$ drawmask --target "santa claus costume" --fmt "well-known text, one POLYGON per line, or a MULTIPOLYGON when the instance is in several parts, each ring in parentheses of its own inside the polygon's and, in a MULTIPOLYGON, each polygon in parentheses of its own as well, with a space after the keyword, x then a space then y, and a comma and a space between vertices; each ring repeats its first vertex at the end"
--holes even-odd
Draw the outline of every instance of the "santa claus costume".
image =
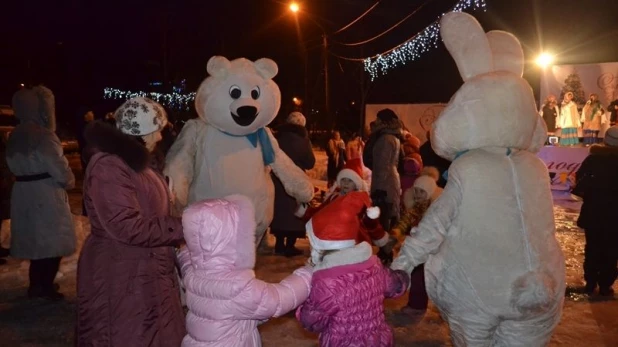
POLYGON ((349 193, 335 200, 315 214, 307 224, 307 232, 312 250, 311 261, 314 265, 314 272, 309 299, 296 310, 296 317, 307 330, 321 334, 319 338, 320 346, 356 346, 387 347, 393 345, 393 334, 385 319, 383 303, 384 298, 391 298, 403 295, 407 289, 409 278, 405 272, 391 270, 381 264, 379 259, 373 255, 372 248, 367 242, 358 242, 368 237, 362 235, 361 222, 359 218, 375 220, 379 215, 379 209, 372 207, 367 193, 358 191, 349 193))

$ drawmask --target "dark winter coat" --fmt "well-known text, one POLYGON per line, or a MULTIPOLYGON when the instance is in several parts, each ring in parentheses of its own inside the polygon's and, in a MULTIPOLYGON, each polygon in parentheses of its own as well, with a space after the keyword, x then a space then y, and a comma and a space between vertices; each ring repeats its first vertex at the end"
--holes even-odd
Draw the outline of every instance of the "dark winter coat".
POLYGON ((443 178, 443 174, 449 169, 451 162, 443 158, 436 154, 436 153, 431 146, 430 138, 420 147, 420 154, 423 161, 423 167, 435 167, 439 170, 440 174, 440 178, 438 181, 438 187, 444 188, 446 184, 446 180, 443 178))
POLYGON ((387 123, 377 122, 371 136, 375 136, 376 132, 381 134, 376 137, 372 152, 373 162, 371 185, 372 197, 376 191, 381 190, 386 192, 386 203, 392 204, 391 212, 389 217, 399 218, 399 212, 401 189, 400 178, 398 168, 400 157, 401 144, 400 139, 401 138, 402 126, 400 121, 396 119, 387 123))
MULTIPOLYGON (((282 151, 289 156, 298 167, 304 170, 309 170, 313 168, 315 164, 315 158, 307 131, 304 127, 298 125, 286 123, 282 125, 278 128, 275 136, 282 151)), ((281 182, 275 175, 271 175, 275 186, 275 193, 274 216, 271 225, 271 230, 278 230, 285 231, 286 235, 281 236, 300 237, 304 237, 305 231, 305 223, 293 215, 298 207, 296 200, 291 196, 287 194, 281 182)))
MULTIPOLYGON (((576 174, 577 183, 582 185, 583 191, 583 203, 577 225, 584 229, 595 229, 602 228, 606 226, 613 226, 618 210, 618 148, 599 145, 591 147, 589 156, 584 161, 576 174)), ((614 226, 614 232, 618 232, 618 230, 614 226)))
POLYGON ((3 137, 0 141, 0 220, 10 219, 10 207, 11 193, 14 181, 14 177, 9 168, 7 164, 6 157, 6 143, 3 137))
POLYGON ((84 188, 85 203, 91 223, 91 233, 86 240, 79 258, 77 278, 77 292, 78 316, 76 341, 78 346, 179 346, 185 334, 185 319, 179 295, 179 286, 175 270, 175 247, 183 240, 183 231, 180 218, 169 217, 170 197, 164 178, 148 167, 149 156, 145 147, 137 141, 102 122, 96 122, 85 131, 88 144, 96 148, 85 175, 84 188))

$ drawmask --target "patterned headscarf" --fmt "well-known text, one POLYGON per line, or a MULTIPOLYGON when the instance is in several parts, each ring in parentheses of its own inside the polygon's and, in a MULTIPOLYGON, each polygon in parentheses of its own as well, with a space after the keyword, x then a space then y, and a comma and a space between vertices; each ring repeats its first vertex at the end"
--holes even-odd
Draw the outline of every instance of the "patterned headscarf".
POLYGON ((114 115, 118 129, 123 133, 134 136, 144 136, 163 129, 167 123, 167 113, 161 105, 150 99, 142 97, 136 97, 128 100, 117 109, 114 115))

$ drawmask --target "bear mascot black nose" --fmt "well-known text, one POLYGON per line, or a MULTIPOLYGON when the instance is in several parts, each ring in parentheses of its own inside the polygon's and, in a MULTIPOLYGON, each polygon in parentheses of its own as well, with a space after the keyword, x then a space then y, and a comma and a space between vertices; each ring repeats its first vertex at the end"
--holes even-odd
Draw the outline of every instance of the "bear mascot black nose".
POLYGON ((239 107, 236 111, 238 117, 233 117, 235 121, 238 125, 245 126, 247 126, 253 123, 257 116, 258 112, 257 108, 253 106, 241 106, 243 107, 239 107))
POLYGON ((255 117, 257 112, 257 108, 252 106, 242 106, 237 109, 237 112, 240 118, 251 118, 255 117))

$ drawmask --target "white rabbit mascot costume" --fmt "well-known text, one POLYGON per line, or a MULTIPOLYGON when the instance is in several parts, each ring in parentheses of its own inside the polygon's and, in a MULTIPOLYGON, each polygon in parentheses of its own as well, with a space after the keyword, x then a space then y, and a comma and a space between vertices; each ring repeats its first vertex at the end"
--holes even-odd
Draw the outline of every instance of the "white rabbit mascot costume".
POLYGON ((175 194, 177 207, 182 208, 194 202, 206 199, 219 198, 234 194, 248 196, 255 208, 256 228, 256 247, 273 218, 274 204, 274 186, 270 175, 271 169, 281 181, 286 191, 300 202, 309 202, 314 195, 313 186, 309 178, 279 147, 277 141, 267 127, 279 111, 281 96, 279 88, 272 78, 276 76, 278 68, 274 61, 263 58, 254 62, 241 58, 230 61, 224 57, 216 56, 208 60, 207 69, 210 76, 203 81, 197 92, 195 105, 199 118, 187 122, 167 155, 165 173, 172 181, 172 188, 175 194))
POLYGON ((410 272, 415 266, 425 263, 426 290, 449 325, 454 346, 545 346, 560 318, 565 286, 565 259, 555 236, 553 206, 548 173, 545 165, 535 154, 545 142, 546 126, 537 113, 531 88, 523 78, 523 52, 519 41, 509 33, 498 31, 485 32, 473 17, 464 13, 449 13, 443 17, 441 24, 442 39, 457 65, 464 82, 433 126, 432 146, 440 156, 453 161, 448 172, 448 182, 441 196, 430 207, 418 227, 412 229, 392 267, 410 272))

